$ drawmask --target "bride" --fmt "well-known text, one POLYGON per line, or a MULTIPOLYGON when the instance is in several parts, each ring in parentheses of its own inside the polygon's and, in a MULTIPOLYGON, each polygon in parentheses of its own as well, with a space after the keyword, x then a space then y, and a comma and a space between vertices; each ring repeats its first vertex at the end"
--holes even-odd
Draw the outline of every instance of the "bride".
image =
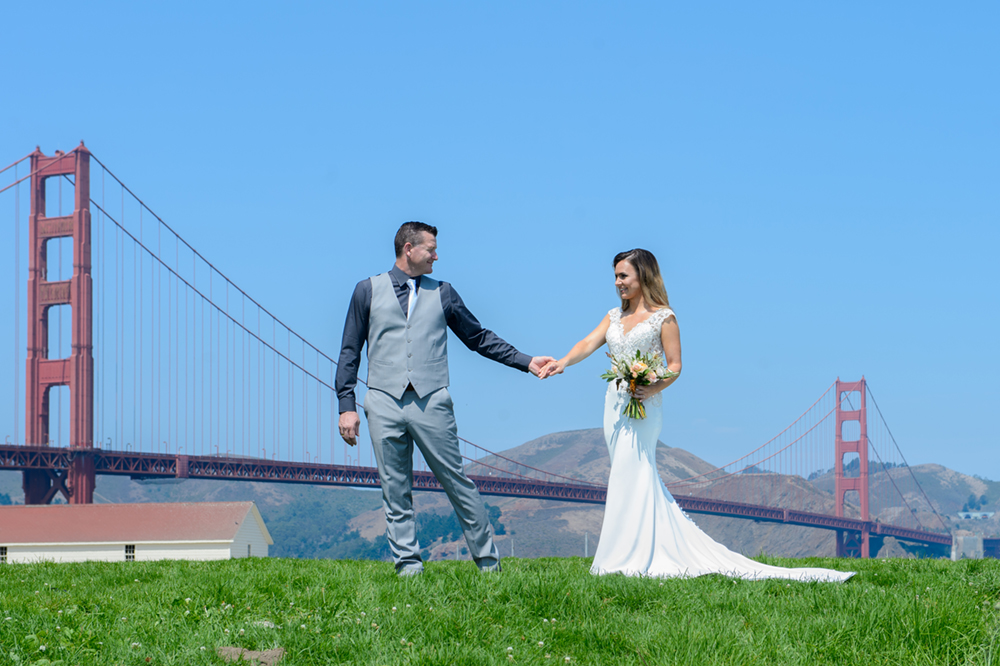
MULTIPOLYGON (((656 467, 655 449, 663 425, 662 392, 678 378, 674 375, 648 386, 638 386, 631 395, 626 385, 610 382, 605 401, 604 430, 611 461, 601 539, 590 572, 594 574, 622 573, 626 575, 660 577, 693 576, 715 573, 746 579, 779 578, 802 580, 843 581, 854 574, 818 568, 784 568, 762 564, 743 556, 714 541, 683 513, 659 477, 656 467), (642 402, 647 416, 643 419, 633 419, 622 414, 632 395, 642 402)), ((549 363, 539 376, 543 378, 562 373, 566 367, 582 361, 607 342, 611 355, 662 354, 671 373, 681 373, 681 347, 677 320, 669 304, 656 258, 648 250, 634 249, 614 256, 615 285, 621 299, 621 307, 612 309, 589 335, 575 345, 564 358, 549 363)))

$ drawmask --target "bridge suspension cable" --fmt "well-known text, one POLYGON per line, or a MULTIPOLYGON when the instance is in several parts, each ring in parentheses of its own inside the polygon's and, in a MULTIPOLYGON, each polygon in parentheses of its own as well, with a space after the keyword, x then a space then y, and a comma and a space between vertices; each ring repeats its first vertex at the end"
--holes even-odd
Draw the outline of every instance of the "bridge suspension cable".
MULTIPOLYGON (((238 467, 276 459, 289 475, 298 459, 305 467, 337 462, 335 369, 338 363, 284 323, 197 251, 91 153, 90 157, 101 169, 99 196, 90 188, 93 223, 95 410, 95 448, 158 457, 145 460, 162 475, 183 456, 204 460, 213 455, 238 467), (117 192, 107 193, 108 183, 120 189, 120 213, 117 192)), ((671 488, 746 506, 774 507, 830 514, 827 489, 833 486, 831 415, 841 408, 830 396, 835 382, 793 422, 763 444, 724 466, 667 481, 671 488)), ((906 466, 908 476, 942 528, 947 526, 912 472, 873 397, 879 419, 878 427, 869 427, 869 442, 880 467, 870 478, 878 487, 875 518, 921 524, 919 502, 913 501, 895 467, 906 466)), ((460 438, 467 469, 518 481, 573 485, 593 498, 602 485, 539 469, 460 438)), ((21 159, 0 170, 0 176, 13 169, 13 180, 0 193, 14 188, 14 292, 20 294, 20 183, 32 177, 46 178, 43 166, 20 178, 21 159)), ((76 242, 51 230, 45 242, 51 244, 46 289, 68 289, 63 273, 63 242, 76 242)), ((15 329, 14 416, 19 414, 20 302, 15 296, 13 317, 15 329)), ((48 331, 50 348, 57 356, 68 352, 59 308, 48 331)), ((341 443, 345 468, 363 468, 371 485, 372 451, 364 468, 361 449, 350 451, 341 443)), ((46 225, 62 225, 63 183, 77 184, 65 174, 57 187, 41 194, 57 200, 58 217, 46 218, 46 225)), ((64 446, 60 415, 68 407, 57 396, 53 416, 56 447, 64 446)), ((79 150, 53 157, 56 163, 79 150)), ((36 446, 50 442, 24 442, 36 446)))

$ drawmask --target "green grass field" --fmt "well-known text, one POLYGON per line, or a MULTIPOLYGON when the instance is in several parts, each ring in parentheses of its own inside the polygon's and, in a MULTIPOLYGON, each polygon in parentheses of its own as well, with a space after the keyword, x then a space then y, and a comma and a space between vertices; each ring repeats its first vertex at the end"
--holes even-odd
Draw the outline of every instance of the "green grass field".
POLYGON ((630 579, 619 576, 595 577, 588 573, 589 559, 504 560, 504 573, 480 575, 471 562, 431 562, 422 578, 397 579, 388 563, 365 561, 246 559, 206 563, 179 562, 1 565, 0 575, 0 664, 220 664, 214 648, 229 645, 261 650, 282 646, 287 652, 281 664, 580 664, 851 664, 1000 664, 1000 562, 991 560, 952 562, 935 560, 787 560, 768 558, 769 563, 850 568, 860 573, 846 584, 736 581, 715 576, 681 580, 630 579))

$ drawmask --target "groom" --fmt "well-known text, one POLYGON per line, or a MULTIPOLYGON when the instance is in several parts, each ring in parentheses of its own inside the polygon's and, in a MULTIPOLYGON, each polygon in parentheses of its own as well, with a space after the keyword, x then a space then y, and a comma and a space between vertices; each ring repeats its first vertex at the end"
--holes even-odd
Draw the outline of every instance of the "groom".
POLYGON ((380 477, 389 544, 399 576, 419 575, 423 570, 412 505, 412 456, 415 443, 453 505, 471 553, 481 571, 500 571, 499 555, 483 501, 472 481, 464 473, 451 397, 448 391, 447 327, 470 349, 492 360, 537 375, 551 357, 529 357, 480 325, 451 285, 428 277, 437 258, 437 228, 420 222, 406 222, 395 235, 396 262, 390 271, 358 282, 348 310, 336 380, 340 414, 339 433, 349 445, 356 446, 360 423, 354 393, 362 347, 368 345, 368 389, 364 406, 380 477))

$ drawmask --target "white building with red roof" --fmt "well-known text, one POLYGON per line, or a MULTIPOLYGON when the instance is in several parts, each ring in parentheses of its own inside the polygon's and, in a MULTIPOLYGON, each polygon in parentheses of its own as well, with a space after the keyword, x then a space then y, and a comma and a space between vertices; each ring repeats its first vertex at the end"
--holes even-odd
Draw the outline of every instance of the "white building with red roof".
POLYGON ((0 506, 0 563, 51 561, 60 562, 95 561, 141 561, 167 559, 212 560, 246 557, 266 557, 273 541, 255 504, 248 502, 162 503, 0 506))

